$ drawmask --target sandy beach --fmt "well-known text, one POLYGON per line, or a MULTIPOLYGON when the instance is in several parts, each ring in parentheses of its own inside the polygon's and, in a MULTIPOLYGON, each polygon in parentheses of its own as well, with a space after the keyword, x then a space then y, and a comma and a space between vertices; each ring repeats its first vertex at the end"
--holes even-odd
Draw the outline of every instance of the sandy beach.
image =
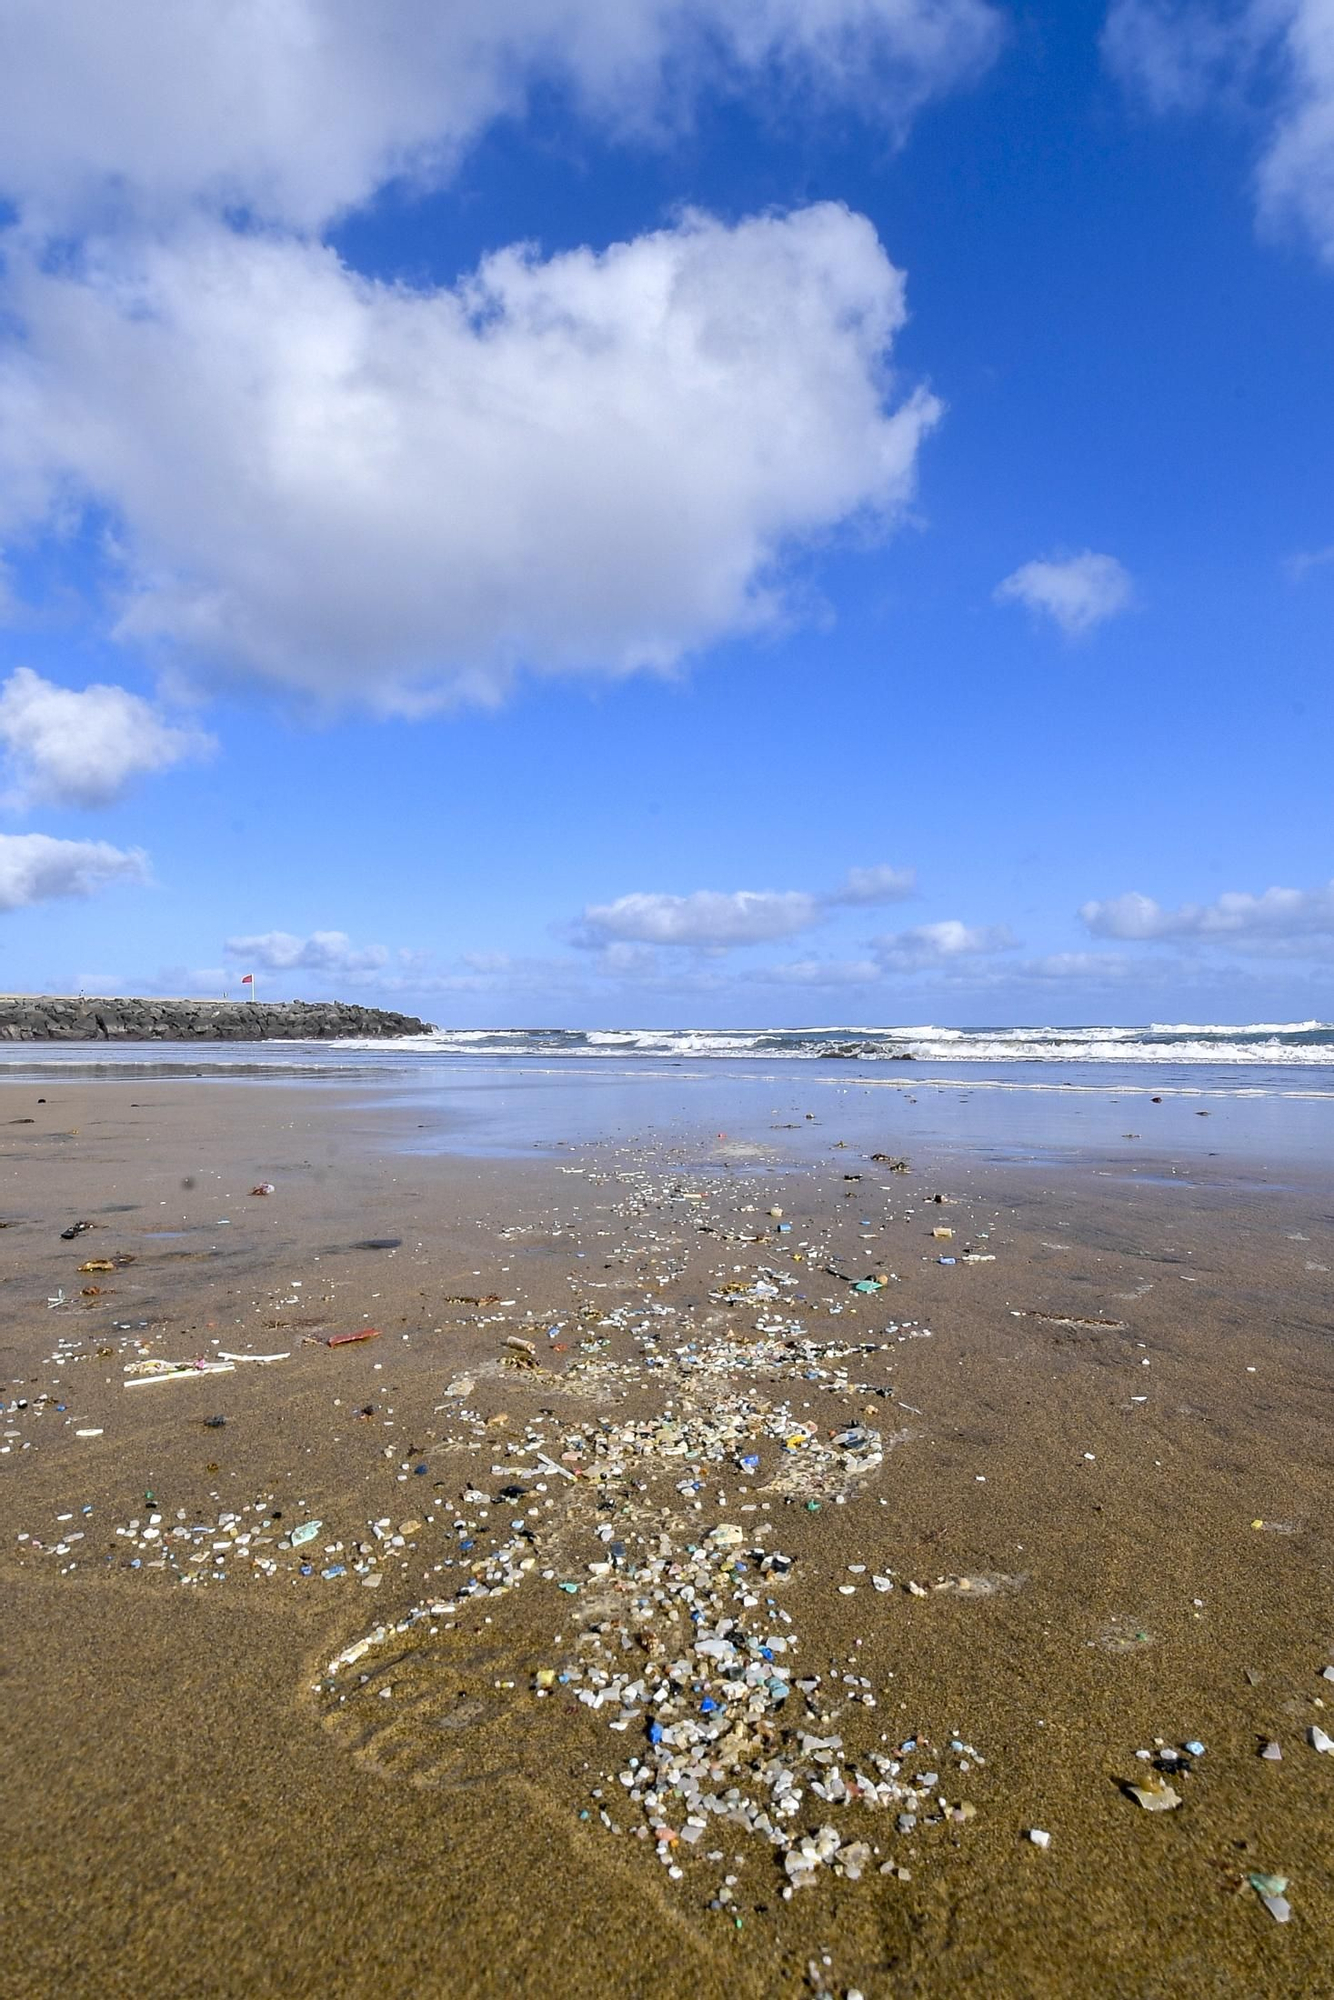
POLYGON ((1334 1992, 1334 1753, 1334 1603, 1329 1562, 1331 1204, 1320 1176, 1162 1143, 1005 1160, 989 1146, 910 1144, 886 1108, 884 1156, 834 1094, 794 1083, 773 1111, 707 1140, 663 1129, 492 1154, 452 1152, 423 1105, 351 1084, 61 1076, 0 1084, 5 1920, 0 1989, 16 1995, 845 1995, 1286 1999, 1334 1992))

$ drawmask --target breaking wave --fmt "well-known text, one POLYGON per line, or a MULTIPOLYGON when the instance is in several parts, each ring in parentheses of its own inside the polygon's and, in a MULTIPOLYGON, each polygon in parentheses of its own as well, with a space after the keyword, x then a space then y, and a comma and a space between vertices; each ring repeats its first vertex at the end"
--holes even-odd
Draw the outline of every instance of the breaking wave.
POLYGON ((877 1062, 1168 1064, 1329 1066, 1334 1063, 1334 1023, 1310 1022, 1237 1025, 1051 1026, 957 1029, 929 1025, 880 1028, 821 1027, 767 1030, 579 1030, 563 1028, 447 1029, 403 1042, 363 1045, 459 1056, 548 1058, 654 1058, 679 1061, 754 1059, 877 1062))

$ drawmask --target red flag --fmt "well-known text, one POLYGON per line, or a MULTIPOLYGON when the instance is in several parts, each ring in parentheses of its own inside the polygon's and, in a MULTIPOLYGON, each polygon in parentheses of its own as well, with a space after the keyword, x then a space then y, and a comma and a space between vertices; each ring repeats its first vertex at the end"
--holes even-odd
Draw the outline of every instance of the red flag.
POLYGON ((253 985, 253 974, 247 974, 242 976, 240 983, 253 985))

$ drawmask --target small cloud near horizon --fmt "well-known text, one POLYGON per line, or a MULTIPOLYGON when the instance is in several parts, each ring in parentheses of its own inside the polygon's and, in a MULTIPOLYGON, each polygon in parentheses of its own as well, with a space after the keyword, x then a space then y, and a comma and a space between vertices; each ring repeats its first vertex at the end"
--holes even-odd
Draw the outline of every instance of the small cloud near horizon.
POLYGON ((256 968, 273 972, 304 970, 327 972, 362 973, 377 971, 388 964, 390 955, 385 947, 378 945, 359 947, 353 945, 347 934, 340 931, 320 931, 303 938, 281 931, 271 931, 263 934, 230 937, 225 941, 224 950, 233 961, 242 962, 244 971, 256 968))
POLYGON ((880 864, 850 869, 841 884, 828 891, 787 890, 696 891, 685 894, 634 891, 605 904, 586 906, 571 933, 573 943, 592 950, 615 942, 715 950, 780 940, 813 928, 838 908, 869 908, 907 899, 916 892, 916 875, 913 869, 880 864))
POLYGON ((1209 904, 1188 903, 1169 909, 1141 892, 1128 892, 1111 899, 1087 901, 1078 912, 1087 929, 1094 935, 1125 940, 1146 941, 1189 938, 1243 943, 1250 938, 1281 942, 1334 936, 1334 883, 1305 890, 1272 887, 1261 893, 1226 892, 1209 904))
POLYGON ((872 947, 883 970, 893 972, 946 966, 958 960, 990 956, 1017 948, 1019 942, 1005 925, 969 926, 958 920, 944 920, 872 939, 872 947))

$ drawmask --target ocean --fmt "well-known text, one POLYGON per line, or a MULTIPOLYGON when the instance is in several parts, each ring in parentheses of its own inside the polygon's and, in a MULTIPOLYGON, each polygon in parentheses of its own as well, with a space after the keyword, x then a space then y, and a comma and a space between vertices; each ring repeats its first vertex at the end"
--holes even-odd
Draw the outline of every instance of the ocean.
POLYGON ((872 1151, 927 1145, 1033 1158, 1143 1150, 1194 1162, 1227 1156, 1327 1170, 1334 1153, 1334 1024, 1296 1023, 864 1028, 609 1030, 555 1028, 457 1029, 390 1041, 223 1043, 0 1044, 0 1077, 40 1089, 61 1078, 341 1085, 410 1119, 419 1147, 501 1152, 672 1134, 693 1148, 745 1129, 771 1149, 806 1154, 830 1138, 830 1121, 872 1151))
POLYGON ((931 1026, 859 1027, 820 1026, 790 1029, 579 1030, 564 1028, 445 1030, 397 1046, 424 1054, 503 1057, 665 1058, 671 1060, 797 1060, 995 1064, 1149 1063, 1334 1068, 1334 1023, 1310 1021, 1286 1024, 1208 1025, 1182 1024, 986 1027, 960 1029, 931 1026))

